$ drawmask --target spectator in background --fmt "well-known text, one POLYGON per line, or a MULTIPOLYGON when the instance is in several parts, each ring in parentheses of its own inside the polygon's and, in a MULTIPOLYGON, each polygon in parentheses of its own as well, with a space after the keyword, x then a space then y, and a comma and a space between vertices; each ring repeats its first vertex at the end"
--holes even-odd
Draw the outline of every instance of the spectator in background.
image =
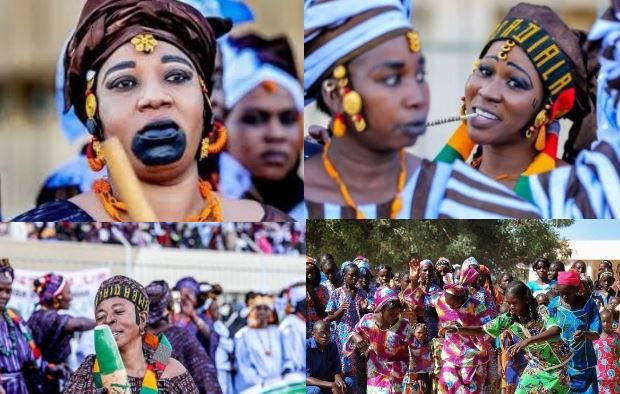
POLYGON ((94 319, 83 317, 74 317, 70 315, 58 313, 62 310, 69 310, 72 301, 71 286, 63 276, 52 273, 49 273, 34 281, 34 292, 39 296, 39 303, 27 323, 32 332, 33 339, 41 351, 43 360, 47 362, 47 369, 44 377, 43 386, 45 394, 57 394, 63 391, 63 382, 68 379, 71 373, 68 364, 68 359, 71 353, 70 341, 75 333, 92 330, 96 325, 94 319))
POLYGON ((163 333, 172 345, 172 357, 181 363, 192 377, 198 389, 201 394, 211 393, 222 394, 222 390, 218 381, 216 369, 213 360, 203 348, 194 335, 186 329, 174 326, 172 323, 174 315, 173 310, 173 297, 166 281, 153 281, 145 288, 149 298, 148 330, 157 335, 163 333))

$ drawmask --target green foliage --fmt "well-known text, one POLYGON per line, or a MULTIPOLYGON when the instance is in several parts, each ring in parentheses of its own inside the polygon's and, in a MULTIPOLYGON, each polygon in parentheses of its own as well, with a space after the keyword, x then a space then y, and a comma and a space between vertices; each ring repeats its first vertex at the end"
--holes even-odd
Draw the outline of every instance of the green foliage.
POLYGON ((505 270, 517 273, 516 264, 522 263, 528 266, 537 256, 544 256, 551 260, 568 258, 570 254, 567 241, 561 239, 556 229, 570 225, 574 222, 569 220, 368 220, 307 220, 307 246, 308 254, 317 258, 326 253, 332 254, 339 265, 344 261, 353 259, 360 254, 367 257, 373 266, 383 263, 391 264, 395 270, 403 270, 409 260, 416 255, 422 258, 429 258, 434 261, 442 255, 454 263, 460 263, 469 256, 473 256, 491 269, 495 273, 505 270))

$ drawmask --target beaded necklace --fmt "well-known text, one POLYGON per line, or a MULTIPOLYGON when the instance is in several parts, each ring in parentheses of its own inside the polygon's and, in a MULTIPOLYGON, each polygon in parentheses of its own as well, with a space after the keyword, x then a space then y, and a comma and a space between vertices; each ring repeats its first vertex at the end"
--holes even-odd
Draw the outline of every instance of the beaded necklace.
POLYGON ((264 349, 264 352, 266 356, 271 357, 273 353, 268 349, 272 349, 272 347, 271 338, 269 333, 268 326, 266 329, 267 333, 268 347, 265 347, 262 337, 260 333, 262 329, 256 329, 256 333, 262 349, 264 349))
POLYGON ((5 321, 7 325, 7 330, 9 334, 9 338, 10 342, 8 347, 5 347, 3 342, 0 340, 0 354, 6 357, 11 356, 17 345, 16 328, 12 320, 9 316, 6 309, 3 309, 2 317, 5 321))
MULTIPOLYGON (((219 222, 223 221, 223 216, 221 206, 218 199, 213 193, 211 184, 207 181, 199 179, 199 188, 202 198, 206 201, 206 205, 198 215, 193 215, 186 218, 184 222, 219 222)), ((127 214, 127 208, 126 204, 117 199, 112 193, 112 189, 110 183, 104 179, 98 179, 93 183, 92 188, 93 192, 97 195, 105 210, 115 221, 120 222, 125 221, 122 216, 127 214)))
MULTIPOLYGON (((330 160, 328 154, 331 143, 331 141, 326 143, 323 151, 322 158, 324 167, 328 175, 338 184, 340 192, 347 205, 355 210, 356 214, 356 219, 365 219, 364 214, 358 209, 357 205, 353 200, 346 185, 330 160)), ((400 154, 400 172, 398 177, 396 193, 391 205, 390 219, 395 219, 402 208, 402 198, 401 193, 404 187, 407 173, 406 172, 406 159, 404 150, 401 149, 400 154)))

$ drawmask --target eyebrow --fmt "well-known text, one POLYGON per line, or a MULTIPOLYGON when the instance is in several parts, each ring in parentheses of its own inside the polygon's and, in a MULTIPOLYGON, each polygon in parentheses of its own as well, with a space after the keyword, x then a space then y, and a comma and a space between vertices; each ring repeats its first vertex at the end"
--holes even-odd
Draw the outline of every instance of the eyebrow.
POLYGON ((163 55, 161 59, 162 63, 166 63, 177 62, 184 64, 193 69, 194 69, 193 65, 187 60, 179 56, 173 55, 163 55))
POLYGON ((109 68, 106 72, 104 76, 104 80, 110 73, 124 69, 131 68, 135 68, 136 66, 136 62, 134 61, 123 61, 109 68))
MULTIPOLYGON (((525 74, 529 81, 531 87, 533 84, 530 76, 528 72, 520 66, 515 63, 511 61, 506 62, 508 65, 513 67, 525 74)), ((499 62, 499 60, 497 56, 493 55, 488 55, 484 57, 487 58, 491 58, 499 62)))
POLYGON ((386 61, 381 63, 380 63, 372 67, 371 71, 373 71, 379 68, 383 68, 383 67, 392 69, 397 70, 404 68, 405 64, 403 61, 386 61))

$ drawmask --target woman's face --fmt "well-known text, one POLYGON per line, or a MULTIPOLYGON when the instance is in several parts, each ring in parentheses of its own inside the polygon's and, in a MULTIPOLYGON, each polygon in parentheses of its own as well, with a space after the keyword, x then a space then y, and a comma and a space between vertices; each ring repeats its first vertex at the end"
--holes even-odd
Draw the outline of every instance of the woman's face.
POLYGON ((97 325, 105 324, 109 326, 117 344, 121 348, 140 337, 141 326, 146 327, 146 313, 142 312, 140 318, 140 326, 137 322, 136 315, 136 309, 133 303, 123 298, 117 297, 112 297, 101 302, 97 307, 95 313, 95 318, 97 325))
POLYGON ((61 293, 62 298, 60 300, 60 309, 63 309, 68 310, 70 307, 72 299, 71 287, 69 283, 67 283, 61 293))
POLYGON ((446 274, 450 272, 450 268, 446 266, 442 265, 438 267, 437 268, 437 272, 438 278, 444 279, 443 278, 446 274))
POLYGON ((184 173, 196 166, 195 157, 202 136, 204 100, 199 76, 194 65, 180 49, 166 42, 160 40, 152 53, 137 52, 132 44, 128 43, 120 47, 105 61, 97 75, 96 95, 98 100, 98 113, 102 124, 105 138, 118 137, 140 179, 150 183, 165 183, 177 179, 184 173))
POLYGON ((518 297, 510 293, 506 294, 506 303, 508 304, 509 312, 514 316, 523 316, 527 314, 527 312, 524 301, 518 297))
POLYGON ((5 308, 9 301, 11 297, 12 291, 12 282, 7 278, 3 276, 0 276, 0 312, 4 311, 5 308))
POLYGON ((561 268, 558 264, 554 263, 553 262, 550 266, 548 273, 548 279, 551 280, 557 280, 558 273, 561 269, 561 268))
POLYGON ((395 307, 393 308, 381 311, 381 313, 383 322, 389 327, 393 326, 399 319, 400 317, 400 313, 402 309, 401 307, 395 307))
POLYGON ((256 316, 261 326, 265 326, 268 322, 271 315, 271 309, 266 305, 258 305, 254 307, 256 311, 256 316))
POLYGON ((613 285, 614 279, 615 278, 607 276, 602 279, 599 282, 601 286, 604 290, 608 290, 613 285))
POLYGON ((388 269, 384 268, 377 272, 377 282, 381 285, 386 285, 389 281, 392 278, 390 277, 388 269))
MULTIPOLYGON (((508 54, 507 60, 499 60, 497 54, 506 41, 496 41, 489 48, 481 60, 479 68, 471 74, 467 81, 465 88, 465 104, 467 113, 479 113, 475 118, 468 120, 468 132, 470 137, 475 143, 485 145, 500 145, 522 143, 526 142, 521 131, 530 126, 534 117, 540 109, 543 99, 544 89, 541 79, 534 66, 525 53, 519 46, 514 46, 508 54)), ((533 145, 536 138, 530 138, 529 143, 533 145)))
POLYGON ((356 269, 349 269, 345 271, 344 278, 344 282, 350 287, 355 287, 359 278, 359 270, 355 268, 356 269))
POLYGON ((537 262, 534 267, 534 269, 536 273, 541 281, 546 281, 548 280, 548 276, 549 268, 542 262, 537 262))
POLYGON ((426 263, 420 266, 420 280, 424 283, 428 283, 432 277, 433 273, 433 266, 430 264, 426 263))
POLYGON ((188 288, 181 288, 179 291, 182 299, 186 299, 187 300, 195 307, 196 307, 198 302, 197 299, 196 295, 194 291, 188 288))
POLYGON ((317 274, 316 273, 317 270, 316 269, 313 265, 309 264, 307 264, 306 269, 306 282, 309 283, 315 283, 317 274))
POLYGON ((504 290, 506 290, 508 285, 513 279, 509 274, 504 274, 500 282, 500 287, 504 290))
POLYGON ((430 98, 429 87, 425 77, 425 60, 421 53, 414 53, 409 50, 408 42, 404 35, 393 38, 365 52, 350 62, 348 68, 352 88, 362 96, 362 113, 368 126, 364 132, 351 134, 365 146, 374 151, 393 151, 414 144, 417 138, 425 132, 430 98))
POLYGON ((578 286, 573 286, 558 284, 558 292, 562 300, 569 305, 573 305, 577 302, 578 292, 578 286))
POLYGON ((283 179, 294 167, 299 157, 303 137, 300 120, 302 115, 296 108, 292 96, 284 88, 272 83, 258 86, 240 100, 232 109, 227 117, 226 122, 229 132, 227 147, 228 152, 256 177, 275 181, 283 179))
POLYGON ((575 267, 576 271, 582 274, 585 274, 586 270, 586 267, 585 262, 581 261, 577 261, 575 264, 575 267))

